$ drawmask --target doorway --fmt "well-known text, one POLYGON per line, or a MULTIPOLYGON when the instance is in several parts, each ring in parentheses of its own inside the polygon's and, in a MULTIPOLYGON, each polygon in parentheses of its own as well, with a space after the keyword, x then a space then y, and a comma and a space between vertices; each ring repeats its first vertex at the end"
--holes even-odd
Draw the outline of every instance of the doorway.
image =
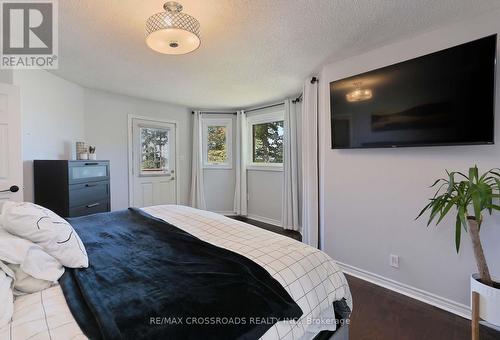
POLYGON ((140 208, 148 206, 170 204, 178 204, 178 180, 176 164, 177 147, 176 132, 176 122, 166 121, 134 116, 129 116, 129 206, 140 208))

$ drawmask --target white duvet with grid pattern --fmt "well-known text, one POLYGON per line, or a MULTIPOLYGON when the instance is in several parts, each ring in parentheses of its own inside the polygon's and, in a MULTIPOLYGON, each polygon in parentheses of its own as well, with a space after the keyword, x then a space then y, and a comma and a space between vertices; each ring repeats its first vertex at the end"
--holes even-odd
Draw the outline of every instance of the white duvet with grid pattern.
MULTIPOLYGON (((264 268, 282 285, 303 311, 301 319, 296 322, 290 321, 277 323, 267 331, 261 339, 265 340, 276 339, 312 339, 320 330, 336 330, 333 302, 345 298, 352 310, 352 300, 345 277, 334 261, 327 255, 319 250, 292 239, 221 215, 184 206, 165 205, 145 208, 144 211, 173 225, 207 242, 245 256, 264 268)), ((72 316, 59 285, 44 291, 19 297, 15 301, 13 318, 10 324, 0 329, 0 339, 23 340, 35 340, 42 339, 53 340, 86 339, 72 316)))

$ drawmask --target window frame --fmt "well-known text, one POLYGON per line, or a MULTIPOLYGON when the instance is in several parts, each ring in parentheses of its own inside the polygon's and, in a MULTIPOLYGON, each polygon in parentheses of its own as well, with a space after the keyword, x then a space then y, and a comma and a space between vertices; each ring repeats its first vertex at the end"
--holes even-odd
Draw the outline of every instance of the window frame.
POLYGON ((232 136, 233 118, 202 118, 202 131, 203 145, 202 149, 203 155, 203 168, 208 169, 233 169, 232 148, 233 140, 232 136), (208 128, 212 126, 222 126, 226 128, 226 140, 227 158, 226 162, 222 163, 212 163, 208 161, 208 128))
POLYGON ((261 114, 255 114, 247 117, 247 169, 250 170, 277 171, 283 171, 283 163, 264 163, 254 162, 253 159, 254 140, 253 135, 253 126, 259 124, 270 123, 278 121, 284 121, 284 110, 279 110, 261 114))

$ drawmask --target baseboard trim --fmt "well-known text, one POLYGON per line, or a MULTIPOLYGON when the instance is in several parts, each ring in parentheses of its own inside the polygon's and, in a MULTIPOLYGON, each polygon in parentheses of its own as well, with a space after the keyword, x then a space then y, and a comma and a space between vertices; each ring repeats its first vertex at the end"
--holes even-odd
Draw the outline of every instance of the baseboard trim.
POLYGON ((237 214, 233 211, 213 211, 211 212, 215 212, 215 213, 227 216, 237 216, 237 214))
POLYGON ((385 288, 407 296, 431 305, 457 315, 467 319, 471 319, 471 312, 470 307, 460 303, 414 287, 367 271, 341 262, 337 262, 344 273, 372 283, 385 288))
POLYGON ((276 226, 281 227, 281 221, 269 218, 251 214, 247 214, 247 218, 255 220, 261 222, 269 224, 276 226))

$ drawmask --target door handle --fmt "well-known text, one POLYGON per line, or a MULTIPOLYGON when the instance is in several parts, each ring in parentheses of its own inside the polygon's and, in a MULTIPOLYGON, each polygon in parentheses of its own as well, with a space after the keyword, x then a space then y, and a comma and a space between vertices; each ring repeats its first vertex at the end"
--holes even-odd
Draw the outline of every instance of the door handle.
POLYGON ((97 162, 93 162, 91 163, 85 163, 85 166, 94 165, 98 165, 98 163, 97 162))
POLYGON ((95 207, 100 205, 100 203, 92 203, 94 204, 90 204, 85 207, 90 208, 95 207))
POLYGON ((3 190, 0 191, 1 192, 9 192, 9 191, 13 193, 15 193, 19 191, 19 187, 14 185, 15 186, 11 186, 9 189, 3 190))
POLYGON ((85 187, 93 187, 97 186, 97 184, 85 184, 85 187))

